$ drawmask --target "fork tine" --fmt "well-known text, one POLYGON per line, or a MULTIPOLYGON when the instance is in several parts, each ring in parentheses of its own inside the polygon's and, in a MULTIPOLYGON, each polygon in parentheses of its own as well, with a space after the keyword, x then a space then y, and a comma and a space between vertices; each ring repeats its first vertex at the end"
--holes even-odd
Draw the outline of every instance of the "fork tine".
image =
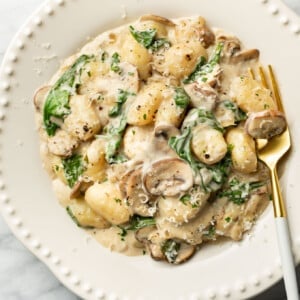
POLYGON ((252 79, 255 79, 255 75, 252 69, 250 67, 248 70, 249 74, 252 79))
POLYGON ((263 87, 268 88, 268 84, 267 83, 265 74, 264 70, 262 66, 259 66, 259 74, 261 82, 263 86, 263 87))
POLYGON ((278 110, 284 113, 284 109, 283 107, 281 98, 278 86, 278 84, 275 77, 273 70, 271 65, 268 65, 268 68, 271 80, 272 87, 274 95, 275 101, 276 101, 278 110))

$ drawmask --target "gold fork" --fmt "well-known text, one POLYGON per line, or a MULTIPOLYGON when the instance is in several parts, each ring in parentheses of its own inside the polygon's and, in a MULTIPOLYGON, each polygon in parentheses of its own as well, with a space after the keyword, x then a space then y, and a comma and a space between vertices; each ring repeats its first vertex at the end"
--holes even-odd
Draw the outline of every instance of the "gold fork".
MULTIPOLYGON (((291 142, 289 129, 288 128, 281 134, 272 138, 262 147, 258 147, 258 158, 265 163, 270 169, 273 194, 273 204, 277 233, 277 237, 281 258, 285 287, 288 299, 299 299, 295 268, 291 244, 290 233, 287 220, 287 215, 279 184, 277 169, 277 163, 288 151, 291 147, 291 142)), ((284 111, 278 86, 272 67, 269 64, 268 70, 273 93, 273 97, 277 105, 278 110, 284 113, 284 111)), ((261 82, 264 86, 268 88, 268 82, 263 68, 259 66, 259 74, 261 82)), ((250 74, 254 77, 253 70, 250 74)), ((264 144, 262 140, 260 144, 264 144)))

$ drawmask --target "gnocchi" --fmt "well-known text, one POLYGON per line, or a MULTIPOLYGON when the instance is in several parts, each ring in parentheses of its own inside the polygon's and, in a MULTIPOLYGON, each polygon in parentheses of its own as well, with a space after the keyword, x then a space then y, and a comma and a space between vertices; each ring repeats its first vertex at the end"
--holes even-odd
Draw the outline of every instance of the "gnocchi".
POLYGON ((88 232, 93 227, 93 236, 105 247, 131 255, 143 254, 147 250, 152 258, 174 264, 183 263, 193 256, 201 244, 212 242, 224 236, 235 241, 241 240, 268 204, 271 193, 269 173, 266 167, 257 160, 256 140, 263 137, 269 139, 285 130, 286 126, 285 116, 277 111, 270 90, 249 75, 248 68, 257 69, 259 53, 258 49, 246 49, 239 39, 225 32, 211 28, 203 17, 195 17, 170 20, 157 15, 145 15, 135 22, 104 33, 86 45, 75 55, 66 60, 47 85, 40 88, 33 97, 41 143, 40 150, 43 164, 51 178, 55 194, 74 222, 88 232))

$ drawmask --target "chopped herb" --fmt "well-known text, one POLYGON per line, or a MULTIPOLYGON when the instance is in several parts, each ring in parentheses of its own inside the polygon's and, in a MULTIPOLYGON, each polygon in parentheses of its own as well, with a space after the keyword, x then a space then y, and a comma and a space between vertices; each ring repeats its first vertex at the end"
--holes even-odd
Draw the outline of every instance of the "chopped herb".
POLYGON ((199 80, 203 82, 205 82, 208 80, 207 76, 208 74, 213 72, 214 69, 218 64, 220 60, 222 51, 223 49, 223 43, 218 43, 215 48, 210 58, 207 63, 205 57, 201 56, 200 60, 197 64, 193 72, 185 79, 184 79, 183 83, 187 84, 188 83, 194 82, 195 80, 199 80))
POLYGON ((231 217, 226 217, 225 220, 227 223, 231 222, 231 217))
POLYGON ((144 114, 143 117, 144 120, 148 119, 147 118, 147 114, 144 114))
POLYGON ((228 144, 227 146, 228 152, 230 152, 231 153, 234 148, 234 145, 232 144, 228 144))
POLYGON ((223 103, 224 107, 232 111, 234 114, 235 123, 237 123, 241 121, 243 121, 247 119, 247 114, 239 108, 237 104, 229 100, 224 100, 223 103))
POLYGON ((273 198, 272 194, 269 194, 269 200, 272 201, 273 199, 273 198))
POLYGON ((181 244, 171 239, 167 240, 166 240, 161 247, 161 249, 162 251, 169 263, 173 263, 175 262, 180 250, 181 244))
POLYGON ((106 51, 102 51, 104 52, 101 54, 101 62, 105 62, 105 61, 108 57, 109 56, 107 52, 106 51))
POLYGON ((176 87, 175 90, 174 100, 177 106, 184 109, 189 105, 190 99, 190 98, 183 88, 179 87, 176 87))
POLYGON ((269 105, 268 104, 264 104, 264 109, 268 109, 269 107, 269 105))
POLYGON ((91 72, 89 71, 87 71, 87 74, 90 78, 91 76, 91 72))
POLYGON ((121 204, 122 202, 122 200, 118 198, 116 198, 114 199, 116 203, 121 204))
POLYGON ((229 181, 229 187, 219 193, 219 196, 223 197, 227 197, 229 201, 231 201, 236 204, 239 205, 243 204, 249 197, 251 192, 256 189, 264 185, 264 183, 262 182, 241 182, 235 177, 229 181))
POLYGON ((143 249, 142 254, 145 255, 146 254, 146 250, 143 249))
POLYGON ((126 237, 128 233, 126 229, 120 226, 116 226, 122 231, 117 234, 120 235, 122 241, 125 241, 125 237, 126 237))
POLYGON ((151 48, 152 52, 154 52, 158 51, 160 48, 165 47, 170 47, 171 43, 167 40, 163 38, 160 39, 156 39, 149 48, 150 50, 151 48))
POLYGON ((132 35, 136 41, 147 49, 149 49, 153 52, 159 51, 158 50, 162 47, 169 47, 171 43, 167 40, 163 38, 155 39, 156 33, 156 29, 148 29, 144 31, 140 31, 136 30, 133 26, 129 26, 129 29, 132 35))
POLYGON ((189 202, 190 204, 191 196, 192 195, 186 194, 184 195, 181 197, 180 197, 179 201, 180 201, 185 205, 187 205, 189 202))
POLYGON ((132 134, 135 135, 136 133, 136 131, 134 130, 132 130, 132 134))
POLYGON ((76 154, 68 158, 62 160, 62 163, 66 180, 67 180, 69 186, 71 187, 75 186, 74 185, 77 181, 79 177, 84 171, 85 169, 83 163, 82 156, 76 154))
POLYGON ((213 238, 215 237, 216 229, 214 225, 210 225, 207 231, 208 232, 204 234, 206 237, 213 238))
POLYGON ((114 72, 119 73, 121 70, 119 65, 120 61, 120 57, 118 53, 116 52, 114 53, 113 54, 111 60, 111 70, 114 72))
POLYGON ((109 116, 112 117, 116 117, 120 115, 121 113, 123 104, 127 101, 128 97, 135 94, 132 93, 121 89, 119 89, 117 97, 116 106, 113 107, 109 112, 109 116))
POLYGON ((130 76, 134 76, 134 73, 132 72, 128 72, 129 77, 130 76))
POLYGON ((66 115, 70 114, 71 110, 69 104, 69 99, 71 95, 76 93, 78 88, 80 84, 80 79, 84 66, 92 60, 95 56, 81 55, 74 63, 58 80, 54 85, 47 96, 43 110, 43 120, 44 126, 46 131, 49 136, 53 136, 58 128, 60 128, 59 121, 54 121, 57 120, 63 121, 66 115))
POLYGON ((131 219, 128 227, 126 227, 126 230, 136 230, 140 229, 144 227, 155 225, 156 225, 156 221, 154 218, 150 217, 143 217, 138 215, 134 215, 131 219))

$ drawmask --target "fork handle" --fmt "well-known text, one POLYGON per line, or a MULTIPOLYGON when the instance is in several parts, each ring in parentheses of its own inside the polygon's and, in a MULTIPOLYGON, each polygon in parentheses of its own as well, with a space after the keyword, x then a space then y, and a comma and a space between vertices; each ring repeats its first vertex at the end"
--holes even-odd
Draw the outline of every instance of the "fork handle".
POLYGON ((285 288, 288 300, 299 300, 299 295, 297 283, 296 273, 291 244, 290 233, 287 218, 283 217, 276 217, 275 220, 277 232, 277 236, 278 242, 281 258, 285 288))

